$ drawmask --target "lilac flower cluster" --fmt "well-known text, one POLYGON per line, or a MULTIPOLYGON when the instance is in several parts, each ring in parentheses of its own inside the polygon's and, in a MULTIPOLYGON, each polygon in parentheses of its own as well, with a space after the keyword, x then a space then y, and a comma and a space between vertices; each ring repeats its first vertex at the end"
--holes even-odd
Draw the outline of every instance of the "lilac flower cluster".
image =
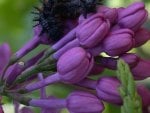
MULTIPOLYGON (((87 18, 81 15, 75 20, 68 20, 65 24, 66 29, 65 34, 59 41, 54 43, 53 41, 49 39, 47 34, 39 35, 42 30, 40 25, 34 28, 34 35, 32 39, 19 50, 15 54, 11 55, 11 51, 8 44, 2 44, 0 47, 0 73, 1 77, 0 88, 0 94, 9 96, 20 103, 31 106, 41 108, 42 113, 60 113, 61 109, 67 108, 70 113, 102 113, 104 109, 103 101, 106 102, 118 105, 122 105, 122 100, 118 91, 118 87, 120 86, 120 81, 115 77, 111 77, 105 76, 101 77, 97 80, 92 80, 90 75, 100 75, 104 69, 117 70, 117 61, 121 58, 129 65, 135 80, 143 80, 150 76, 150 61, 142 59, 133 53, 128 53, 132 49, 141 46, 150 39, 150 31, 142 26, 147 19, 148 15, 145 5, 141 2, 136 2, 125 8, 111 8, 104 6, 97 6, 97 12, 87 14, 87 18), (83 87, 84 91, 78 90, 71 92, 65 99, 60 99, 53 96, 46 96, 45 87, 54 83, 62 83, 79 87, 83 87), (41 44, 50 45, 50 47, 24 62, 20 59, 41 44), (39 89, 41 90, 41 95, 40 99, 28 98, 21 95, 26 94, 39 89), (110 56, 108 58, 102 55, 103 52, 110 56)), ((148 108, 150 105, 150 92, 144 85, 137 85, 137 90, 142 99, 143 107, 143 113, 148 113, 148 108)), ((34 113, 29 107, 25 107, 20 110, 17 109, 16 112, 21 113, 34 113)))

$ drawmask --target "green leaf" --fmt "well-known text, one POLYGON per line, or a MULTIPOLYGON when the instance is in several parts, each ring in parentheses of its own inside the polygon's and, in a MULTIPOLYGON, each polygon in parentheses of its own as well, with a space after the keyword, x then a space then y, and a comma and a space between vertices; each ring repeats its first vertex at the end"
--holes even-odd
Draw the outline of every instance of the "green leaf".
POLYGON ((121 113, 142 113, 142 108, 141 99, 136 90, 136 86, 131 72, 130 73, 130 69, 128 65, 129 64, 127 64, 122 60, 121 59, 118 61, 118 65, 117 76, 121 83, 120 88, 119 86, 119 91, 123 101, 123 105, 121 107, 121 113))

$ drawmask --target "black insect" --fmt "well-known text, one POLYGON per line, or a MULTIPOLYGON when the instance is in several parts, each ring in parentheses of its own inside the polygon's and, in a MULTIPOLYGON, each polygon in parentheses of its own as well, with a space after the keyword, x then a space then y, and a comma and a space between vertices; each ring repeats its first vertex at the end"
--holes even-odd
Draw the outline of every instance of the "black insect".
POLYGON ((80 8, 81 12, 81 14, 83 14, 86 19, 88 13, 95 13, 96 11, 96 9, 97 5, 101 5, 103 3, 98 0, 80 0, 81 4, 80 8))
POLYGON ((58 41, 64 34, 64 21, 68 19, 77 19, 81 13, 82 14, 83 14, 86 19, 87 14, 92 12, 96 12, 96 6, 100 3, 96 1, 98 0, 43 0, 42 3, 42 8, 35 7, 38 12, 32 12, 38 16, 33 20, 39 22, 36 25, 36 26, 39 25, 42 27, 42 30, 40 34, 41 36, 44 33, 48 34, 49 37, 54 41, 58 41))

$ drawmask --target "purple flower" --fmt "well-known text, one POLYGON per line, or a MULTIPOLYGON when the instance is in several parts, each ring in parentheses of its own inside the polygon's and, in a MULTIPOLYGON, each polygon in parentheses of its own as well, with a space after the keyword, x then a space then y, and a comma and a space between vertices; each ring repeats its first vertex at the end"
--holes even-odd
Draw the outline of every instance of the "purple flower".
POLYGON ((96 14, 87 19, 81 24, 78 27, 76 33, 76 37, 78 38, 80 45, 86 48, 90 48, 95 46, 99 43, 101 42, 108 32, 108 31, 110 27, 110 23, 104 18, 102 14, 96 14))
POLYGON ((128 28, 133 30, 134 31, 138 30, 141 26, 146 20, 148 16, 148 12, 146 11, 145 6, 143 2, 137 2, 135 3, 134 3, 129 6, 118 13, 118 25, 122 28, 128 28))
POLYGON ((88 50, 92 53, 92 55, 96 56, 98 55, 102 52, 106 52, 108 55, 113 56, 117 56, 123 54, 131 49, 132 49, 132 48, 134 45, 134 40, 133 36, 134 34, 131 30, 127 29, 121 29, 114 31, 109 34, 102 42, 102 43, 99 44, 99 46, 97 46, 94 48, 88 50))
POLYGON ((135 42, 135 47, 138 47, 142 45, 148 41, 149 39, 150 41, 150 31, 144 28, 142 28, 138 29, 135 33, 135 38, 134 36, 135 42))
POLYGON ((148 77, 150 77, 150 61, 148 60, 146 60, 140 59, 136 66, 131 69, 131 71, 135 79, 139 79, 140 80, 144 79, 148 77))
POLYGON ((3 43, 5 44, 0 45, 0 73, 1 75, 4 68, 7 64, 9 62, 10 54, 11 56, 11 51, 9 45, 7 43, 3 43))
POLYGON ((121 104, 122 102, 120 95, 118 91, 118 86, 119 88, 120 82, 114 77, 102 77, 104 78, 100 78, 97 83, 96 88, 97 94, 100 99, 107 102, 115 104, 121 104))
POLYGON ((77 47, 72 49, 71 49, 62 55, 59 60, 57 64, 57 69, 60 75, 63 75, 59 77, 63 78, 61 79, 64 81, 72 83, 76 83, 76 82, 81 80, 86 77, 88 72, 89 74, 89 70, 91 70, 93 66, 93 57, 83 49, 79 47, 77 47))
POLYGON ((66 105, 68 110, 72 113, 102 113, 103 109, 104 111, 104 106, 102 102, 95 96, 89 93, 85 92, 77 91, 79 92, 74 92, 69 95, 66 101, 67 105, 66 105))
POLYGON ((38 89, 49 84, 60 81, 70 83, 76 83, 80 81, 86 77, 90 72, 93 66, 93 57, 82 48, 78 47, 74 48, 73 48, 64 53, 60 58, 57 63, 57 70, 58 72, 52 75, 51 75, 43 80, 36 83, 30 84, 25 87, 25 88, 27 91, 31 91, 37 89, 38 89))
POLYGON ((24 67, 25 66, 18 63, 15 64, 9 67, 5 74, 5 75, 4 79, 8 81, 7 82, 9 85, 16 79, 17 75, 21 73, 23 71, 24 67))
POLYGON ((76 83, 80 86, 88 88, 95 90, 96 90, 96 94, 99 98, 101 100, 105 101, 109 103, 117 104, 118 105, 122 104, 122 101, 119 93, 118 88, 120 85, 120 84, 119 80, 115 77, 101 77, 99 80, 85 79, 78 83, 76 83))
MULTIPOLYGON (((149 89, 148 89, 143 85, 138 85, 137 88, 138 93, 141 97, 142 101, 143 111, 148 111, 149 105, 150 107, 150 93, 149 89)), ((143 112, 146 113, 150 113, 148 112, 143 112)))
POLYGON ((135 67, 138 63, 140 59, 136 54, 132 53, 127 53, 125 54, 120 56, 120 58, 124 60, 130 67, 131 68, 135 67))
POLYGON ((16 63, 8 68, 5 74, 5 77, 4 77, 8 85, 11 85, 18 75, 22 73, 20 72, 22 72, 26 69, 30 67, 36 63, 42 56, 43 54, 43 50, 42 52, 28 60, 29 61, 25 62, 16 63))

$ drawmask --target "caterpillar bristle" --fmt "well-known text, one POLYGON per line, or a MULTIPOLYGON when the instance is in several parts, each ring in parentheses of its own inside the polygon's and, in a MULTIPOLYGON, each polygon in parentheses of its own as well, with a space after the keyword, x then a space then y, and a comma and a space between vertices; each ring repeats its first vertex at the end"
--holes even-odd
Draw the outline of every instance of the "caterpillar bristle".
POLYGON ((32 27, 36 27, 40 25, 39 22, 38 24, 36 24, 32 27))
POLYGON ((33 21, 39 21, 39 19, 33 19, 33 21))
POLYGON ((37 12, 31 12, 31 14, 39 15, 41 13, 37 12))
POLYGON ((38 7, 34 6, 33 8, 37 10, 38 12, 42 12, 42 10, 38 7))

